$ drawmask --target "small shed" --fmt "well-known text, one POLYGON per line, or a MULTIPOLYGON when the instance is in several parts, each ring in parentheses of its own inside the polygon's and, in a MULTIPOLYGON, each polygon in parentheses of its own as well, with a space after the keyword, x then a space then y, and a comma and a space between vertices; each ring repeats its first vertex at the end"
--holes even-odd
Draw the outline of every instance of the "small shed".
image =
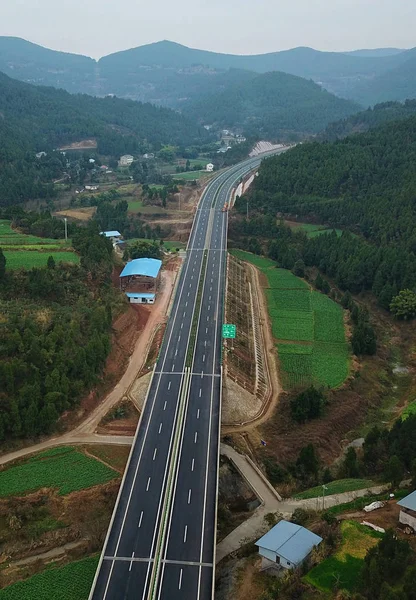
POLYGON ((122 239, 122 236, 120 232, 116 230, 111 230, 113 231, 104 231, 100 234, 109 239, 113 242, 118 241, 122 239))
POLYGON ((321 537, 301 526, 284 520, 282 520, 260 539, 255 544, 259 547, 259 554, 263 557, 262 568, 268 568, 277 566, 287 569, 293 569, 299 566, 308 556, 314 547, 319 545, 323 541, 321 537))
POLYGON ((212 163, 208 163, 206 166, 206 171, 209 172, 213 172, 214 170, 214 165, 212 163))
POLYGON ((416 491, 413 491, 412 493, 405 497, 401 500, 396 503, 399 507, 400 505, 399 522, 404 525, 412 528, 415 533, 416 531, 416 491))
POLYGON ((126 291, 126 295, 128 298, 130 303, 135 304, 154 304, 156 296, 154 293, 127 292, 126 291))

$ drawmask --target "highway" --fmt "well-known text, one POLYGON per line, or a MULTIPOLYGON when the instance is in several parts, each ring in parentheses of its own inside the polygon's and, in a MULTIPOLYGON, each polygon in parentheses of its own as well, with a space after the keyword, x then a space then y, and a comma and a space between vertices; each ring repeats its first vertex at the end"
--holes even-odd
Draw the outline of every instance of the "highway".
POLYGON ((225 275, 228 213, 221 210, 239 179, 260 164, 261 158, 254 158, 234 166, 211 180, 199 202, 169 320, 121 486, 89 599, 94 600, 175 600, 208 600, 213 598, 214 576, 221 392, 221 337, 225 275))

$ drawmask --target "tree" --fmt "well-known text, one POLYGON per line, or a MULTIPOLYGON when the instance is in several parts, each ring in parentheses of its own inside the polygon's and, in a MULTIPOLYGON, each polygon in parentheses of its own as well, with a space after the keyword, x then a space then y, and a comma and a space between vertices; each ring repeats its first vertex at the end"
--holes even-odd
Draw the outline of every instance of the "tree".
POLYGON ((161 250, 159 245, 155 243, 151 242, 140 241, 136 241, 130 246, 129 251, 130 256, 132 259, 145 258, 149 258, 160 259, 161 255, 161 250))
POLYGON ((1 248, 0 250, 0 281, 4 279, 6 271, 6 257, 5 257, 3 252, 1 248))
POLYGON ((305 275, 305 265, 302 259, 298 259, 295 263, 292 270, 293 274, 298 277, 303 278, 305 275))
POLYGON ((402 463, 397 455, 390 456, 390 458, 386 467, 385 474, 386 479, 390 482, 393 488, 397 487, 402 479, 404 470, 403 464, 402 463))
POLYGON ((54 269, 56 265, 55 261, 52 255, 48 257, 47 266, 48 269, 54 269))
POLYGON ((355 478, 359 476, 359 471, 357 463, 357 457, 355 448, 349 447, 346 454, 343 464, 343 474, 348 478, 355 478))
MULTIPOLYGON (((398 582, 404 573, 409 562, 411 550, 408 542, 398 539, 393 530, 388 530, 384 535, 379 544, 368 551, 364 561, 364 565, 361 573, 362 587, 365 594, 370 600, 378 600, 381 596, 383 585, 386 583, 391 586, 398 582)), ((383 593, 387 593, 388 589, 384 586, 383 593)))
POLYGON ((412 489, 416 489, 416 458, 414 459, 413 459, 411 463, 411 467, 410 471, 412 479, 411 485, 412 489))
POLYGON ((315 478, 317 477, 319 468, 319 460, 316 454, 313 444, 309 444, 302 448, 296 462, 296 466, 299 470, 299 473, 302 478, 307 478, 311 476, 315 478))
POLYGON ((290 405, 292 418, 299 423, 303 423, 309 420, 320 417, 326 402, 326 399, 322 391, 317 389, 313 386, 311 386, 299 394, 291 400, 290 405))
POLYGON ((416 315, 416 293, 409 289, 403 289, 398 295, 394 297, 390 304, 390 309, 393 314, 397 319, 401 319, 406 320, 413 319, 416 315))

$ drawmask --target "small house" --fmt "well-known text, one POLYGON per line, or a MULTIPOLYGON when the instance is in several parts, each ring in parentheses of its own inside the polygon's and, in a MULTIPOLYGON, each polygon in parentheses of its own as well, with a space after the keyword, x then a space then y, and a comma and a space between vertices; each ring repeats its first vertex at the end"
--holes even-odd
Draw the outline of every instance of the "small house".
POLYGON ((95 164, 95 159, 91 158, 89 160, 90 165, 91 164, 95 164))
POLYGON ((208 163, 206 166, 206 171, 209 172, 213 172, 214 170, 214 165, 212 163, 208 163))
POLYGON ((259 553, 262 557, 262 568, 266 569, 274 567, 289 569, 293 569, 299 566, 309 555, 315 546, 321 544, 322 538, 314 533, 303 527, 287 521, 282 520, 260 539, 256 543, 259 549, 259 553))
POLYGON ((85 185, 85 190, 88 191, 98 191, 99 187, 100 186, 94 185, 85 185))
POLYGON ((122 239, 122 236, 120 232, 116 230, 111 230, 113 231, 105 231, 101 232, 101 236, 102 235, 108 239, 110 239, 113 243, 122 239))
POLYGON ((126 295, 129 300, 130 303, 135 304, 154 304, 156 296, 156 294, 154 293, 127 292, 126 292, 126 295))
POLYGON ((129 166, 133 163, 134 159, 135 158, 131 155, 123 155, 122 157, 121 155, 119 162, 119 166, 124 167, 129 166))
POLYGON ((412 493, 405 497, 401 500, 397 502, 397 505, 400 506, 399 521, 402 525, 409 526, 416 533, 416 491, 413 491, 412 493))

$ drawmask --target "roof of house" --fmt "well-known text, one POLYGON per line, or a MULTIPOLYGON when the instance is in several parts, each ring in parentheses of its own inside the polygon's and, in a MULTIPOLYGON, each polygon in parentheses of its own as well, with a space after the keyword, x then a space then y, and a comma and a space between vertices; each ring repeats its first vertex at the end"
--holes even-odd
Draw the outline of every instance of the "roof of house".
POLYGON ((304 560, 314 546, 320 545, 322 538, 305 528, 301 526, 282 520, 260 539, 256 543, 257 546, 261 547, 273 552, 294 564, 298 564, 304 560))
POLYGON ((411 510, 416 511, 416 491, 413 491, 412 493, 405 497, 397 503, 400 506, 411 510))
POLYGON ((115 230, 111 231, 105 231, 101 232, 101 234, 108 238, 109 237, 121 237, 121 233, 119 231, 115 230))
POLYGON ((154 299, 156 294, 152 293, 130 292, 129 292, 126 292, 126 296, 129 298, 137 298, 154 299))
POLYGON ((162 265, 162 261, 158 259, 146 258, 139 258, 131 261, 127 263, 120 275, 120 277, 123 277, 135 275, 147 276, 149 277, 156 278, 159 272, 162 265))

